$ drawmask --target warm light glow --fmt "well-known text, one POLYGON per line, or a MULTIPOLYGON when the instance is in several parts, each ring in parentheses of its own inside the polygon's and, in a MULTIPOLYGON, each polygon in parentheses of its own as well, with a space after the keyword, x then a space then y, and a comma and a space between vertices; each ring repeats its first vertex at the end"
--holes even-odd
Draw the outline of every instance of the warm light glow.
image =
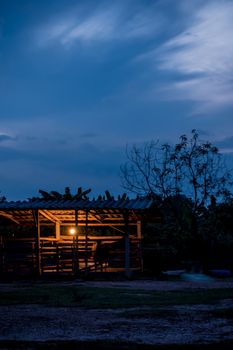
POLYGON ((76 231, 76 229, 75 228, 71 228, 69 232, 70 232, 71 235, 75 235, 76 231))

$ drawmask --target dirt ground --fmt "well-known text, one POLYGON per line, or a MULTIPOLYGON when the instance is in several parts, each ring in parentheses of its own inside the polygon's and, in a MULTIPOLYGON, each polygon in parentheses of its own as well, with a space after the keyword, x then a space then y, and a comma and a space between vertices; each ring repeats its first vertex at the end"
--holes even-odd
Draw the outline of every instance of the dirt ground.
MULTIPOLYGON (((122 316, 124 309, 90 310, 85 310, 74 307, 49 307, 33 305, 11 305, 0 307, 0 340, 35 341, 50 341, 77 340, 81 341, 100 340, 110 340, 123 341, 148 344, 171 344, 210 343, 233 339, 233 320, 222 318, 211 318, 211 311, 223 307, 233 309, 233 281, 213 281, 204 283, 199 281, 185 282, 141 281, 89 282, 77 281, 72 283, 78 283, 83 286, 96 287, 112 287, 116 288, 120 287, 135 288, 141 289, 143 298, 143 290, 158 290, 163 291, 190 288, 232 288, 232 299, 225 300, 216 305, 179 305, 163 308, 163 312, 156 317, 148 317, 130 318, 122 316)), ((0 288, 10 288, 9 285, 0 285, 0 288)))

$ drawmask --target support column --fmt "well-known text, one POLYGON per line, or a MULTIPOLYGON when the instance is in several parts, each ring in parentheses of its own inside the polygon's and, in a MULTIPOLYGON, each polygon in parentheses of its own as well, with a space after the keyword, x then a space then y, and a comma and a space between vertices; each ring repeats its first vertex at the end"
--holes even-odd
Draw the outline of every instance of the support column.
POLYGON ((39 277, 41 274, 41 257, 40 240, 40 225, 39 210, 36 210, 32 213, 34 214, 35 232, 35 239, 36 243, 35 247, 36 259, 36 273, 39 277))
POLYGON ((59 240, 60 240, 60 223, 58 222, 56 222, 55 227, 56 239, 59 240))
POLYGON ((138 254, 140 261, 140 267, 142 273, 143 271, 143 264, 142 247, 142 224, 141 220, 138 220, 137 223, 137 230, 138 246, 138 254))
POLYGON ((130 240, 129 223, 129 214, 127 210, 124 215, 125 231, 125 273, 126 277, 130 278, 130 240))
POLYGON ((75 213, 75 227, 74 244, 74 273, 76 276, 79 272, 79 259, 78 246, 79 248, 78 239, 78 211, 76 208, 75 213))
POLYGON ((4 269, 4 247, 3 238, 1 234, 0 237, 0 277, 4 271, 5 267, 4 269))
POLYGON ((86 214, 85 227, 85 275, 89 274, 88 273, 88 210, 86 210, 86 214))
POLYGON ((141 222, 139 219, 137 222, 137 238, 141 239, 142 237, 142 227, 141 222))
POLYGON ((55 242, 56 246, 56 252, 57 268, 57 273, 59 273, 60 269, 60 248, 62 251, 62 248, 59 243, 60 237, 60 223, 56 221, 55 226, 55 231, 57 242, 55 242))

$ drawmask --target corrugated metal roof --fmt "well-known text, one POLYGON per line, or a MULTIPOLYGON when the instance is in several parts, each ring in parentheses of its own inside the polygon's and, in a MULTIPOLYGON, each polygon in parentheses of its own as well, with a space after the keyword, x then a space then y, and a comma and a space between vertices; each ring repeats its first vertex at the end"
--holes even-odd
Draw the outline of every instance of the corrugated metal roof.
POLYGON ((23 201, 9 202, 5 201, 0 203, 0 210, 16 210, 39 209, 56 210, 71 209, 78 209, 82 210, 89 209, 89 210, 96 209, 118 209, 125 210, 123 209, 139 210, 143 210, 151 208, 155 202, 153 200, 146 198, 138 198, 136 199, 127 199, 113 200, 115 199, 107 200, 43 200, 43 199, 23 201))

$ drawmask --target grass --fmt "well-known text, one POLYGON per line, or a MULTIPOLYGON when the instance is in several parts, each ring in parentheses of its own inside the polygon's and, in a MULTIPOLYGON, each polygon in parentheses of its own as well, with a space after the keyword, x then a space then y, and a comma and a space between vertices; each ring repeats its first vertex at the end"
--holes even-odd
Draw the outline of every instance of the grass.
POLYGON ((186 290, 164 291, 143 291, 135 289, 119 288, 100 288, 94 287, 88 288, 87 286, 54 284, 36 284, 23 284, 13 285, 12 288, 0 288, 0 305, 33 304, 48 306, 65 307, 77 307, 89 309, 125 308, 126 309, 137 307, 138 308, 146 307, 153 308, 164 307, 174 305, 214 304, 224 299, 233 299, 233 292, 231 288, 211 289, 198 289, 186 290))
POLYGON ((233 309, 225 308, 220 308, 222 309, 217 309, 211 312, 211 315, 216 318, 216 317, 218 318, 222 318, 226 319, 231 320, 233 321, 233 309))
POLYGON ((233 343, 232 341, 228 342, 222 342, 211 344, 184 344, 154 345, 150 345, 130 343, 114 341, 86 341, 88 342, 80 341, 50 341, 46 342, 12 341, 0 341, 0 349, 9 350, 66 350, 64 349, 73 350, 137 350, 183 350, 187 349, 192 350, 210 350, 214 349, 219 350, 228 350, 232 349, 233 343))
POLYGON ((121 312, 120 315, 125 318, 134 319, 134 318, 138 319, 143 318, 152 318, 150 319, 157 318, 162 318, 164 317, 169 318, 173 318, 177 316, 179 314, 174 310, 166 310, 158 308, 157 309, 153 308, 147 309, 149 308, 141 308, 139 309, 131 309, 121 312))
MULTIPOLYGON (((175 310, 163 310, 163 308, 175 305, 185 305, 210 304, 214 305, 225 299, 233 299, 233 292, 231 288, 211 289, 192 289, 168 291, 149 291, 126 288, 102 288, 83 286, 71 284, 53 283, 16 283, 8 285, 0 284, 0 305, 15 305, 32 304, 51 307, 77 307, 85 309, 119 309, 119 315, 126 318, 151 318, 151 319, 164 317, 168 318, 172 317, 176 318, 177 314, 175 310)), ((193 350, 201 349, 208 350, 212 349, 227 350, 233 348, 233 341, 210 344, 189 344, 151 345, 128 343, 120 341, 62 341, 38 342, 10 340, 0 340, 0 349, 11 350, 9 349, 20 350, 55 350, 68 349, 72 350, 76 349, 81 350, 121 350, 182 350, 186 349, 193 350)), ((223 307, 209 311, 209 315, 214 318, 218 317, 233 320, 233 310, 229 308, 223 307)))

